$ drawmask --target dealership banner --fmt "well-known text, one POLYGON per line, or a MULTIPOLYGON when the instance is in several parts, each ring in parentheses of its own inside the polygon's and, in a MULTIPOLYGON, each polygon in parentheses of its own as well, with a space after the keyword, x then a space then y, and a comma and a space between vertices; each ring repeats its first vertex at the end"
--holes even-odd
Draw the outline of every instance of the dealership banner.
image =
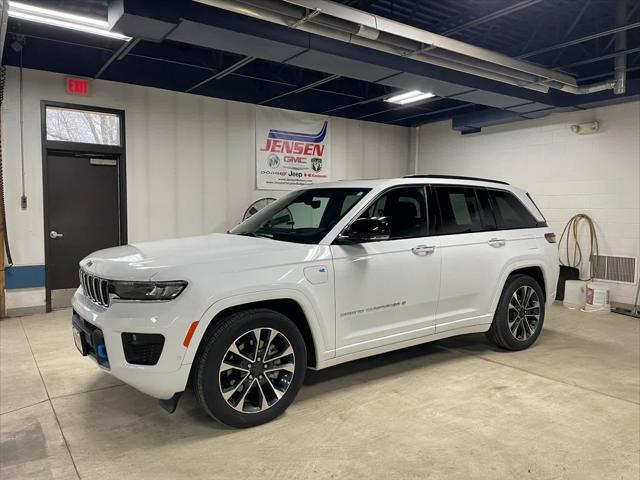
POLYGON ((271 190, 293 190, 301 186, 323 182, 330 179, 330 123, 327 117, 290 111, 279 110, 266 107, 256 107, 256 164, 257 188, 271 190))

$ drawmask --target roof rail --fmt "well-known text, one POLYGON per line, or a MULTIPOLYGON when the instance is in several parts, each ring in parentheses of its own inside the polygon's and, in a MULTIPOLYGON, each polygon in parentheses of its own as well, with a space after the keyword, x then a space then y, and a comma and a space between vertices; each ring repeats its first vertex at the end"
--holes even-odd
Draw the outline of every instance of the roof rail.
POLYGON ((402 178, 436 178, 445 179, 466 180, 481 181, 501 184, 505 185, 509 185, 509 183, 502 181, 490 179, 475 177, 464 176, 446 175, 407 175, 402 178))

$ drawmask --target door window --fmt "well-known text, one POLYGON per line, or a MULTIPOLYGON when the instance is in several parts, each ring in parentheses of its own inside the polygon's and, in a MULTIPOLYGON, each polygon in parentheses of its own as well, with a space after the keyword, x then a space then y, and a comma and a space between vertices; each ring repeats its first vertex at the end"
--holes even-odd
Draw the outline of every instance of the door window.
POLYGON ((478 201, 480 209, 480 217, 485 230, 497 230, 497 224, 494 212, 491 204, 490 199, 489 191, 484 188, 476 188, 475 191, 478 201))
POLYGON ((498 190, 491 190, 497 216, 498 224, 498 228, 504 229, 533 228, 537 226, 537 221, 527 208, 510 192, 498 190))
POLYGON ((415 187, 397 188, 389 191, 380 197, 362 214, 360 218, 387 217, 390 223, 390 239, 395 239, 419 237, 427 235, 427 224, 425 191, 423 186, 417 186, 415 187))
POLYGON ((119 115, 112 113, 47 106, 45 114, 46 120, 46 139, 51 140, 117 146, 121 146, 120 133, 120 119, 119 115))
POLYGON ((480 213, 481 209, 478 199, 473 188, 452 186, 435 186, 434 188, 439 206, 441 215, 441 222, 437 228, 436 232, 440 234, 453 234, 477 232, 485 230, 480 213))

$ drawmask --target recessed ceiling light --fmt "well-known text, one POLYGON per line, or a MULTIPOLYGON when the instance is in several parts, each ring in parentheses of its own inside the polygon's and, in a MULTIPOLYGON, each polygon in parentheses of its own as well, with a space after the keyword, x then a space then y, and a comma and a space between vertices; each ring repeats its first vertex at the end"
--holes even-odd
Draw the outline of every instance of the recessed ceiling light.
POLYGON ((8 16, 15 18, 76 30, 121 40, 129 41, 132 38, 116 32, 110 32, 108 22, 104 20, 72 14, 66 12, 39 7, 19 2, 12 2, 9 2, 8 16))
POLYGON ((402 105, 411 103, 426 99, 435 96, 433 93, 427 92, 422 92, 418 90, 413 90, 405 93, 393 96, 385 100, 387 102, 394 103, 402 105))

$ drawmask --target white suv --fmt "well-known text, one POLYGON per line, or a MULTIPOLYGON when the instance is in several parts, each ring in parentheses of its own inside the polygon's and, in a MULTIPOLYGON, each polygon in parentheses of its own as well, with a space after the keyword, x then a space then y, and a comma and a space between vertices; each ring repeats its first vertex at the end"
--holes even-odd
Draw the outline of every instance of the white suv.
POLYGON ((144 243, 98 251, 80 263, 81 286, 73 297, 73 332, 77 347, 113 376, 160 400, 163 407, 172 412, 189 380, 202 407, 214 418, 233 427, 247 427, 264 423, 283 413, 300 389, 307 368, 318 369, 404 347, 466 333, 487 332, 490 339, 502 348, 519 351, 533 344, 542 330, 546 306, 554 300, 559 267, 555 236, 526 192, 502 182, 464 177, 414 176, 401 179, 349 181, 323 184, 291 192, 225 234, 144 243))

